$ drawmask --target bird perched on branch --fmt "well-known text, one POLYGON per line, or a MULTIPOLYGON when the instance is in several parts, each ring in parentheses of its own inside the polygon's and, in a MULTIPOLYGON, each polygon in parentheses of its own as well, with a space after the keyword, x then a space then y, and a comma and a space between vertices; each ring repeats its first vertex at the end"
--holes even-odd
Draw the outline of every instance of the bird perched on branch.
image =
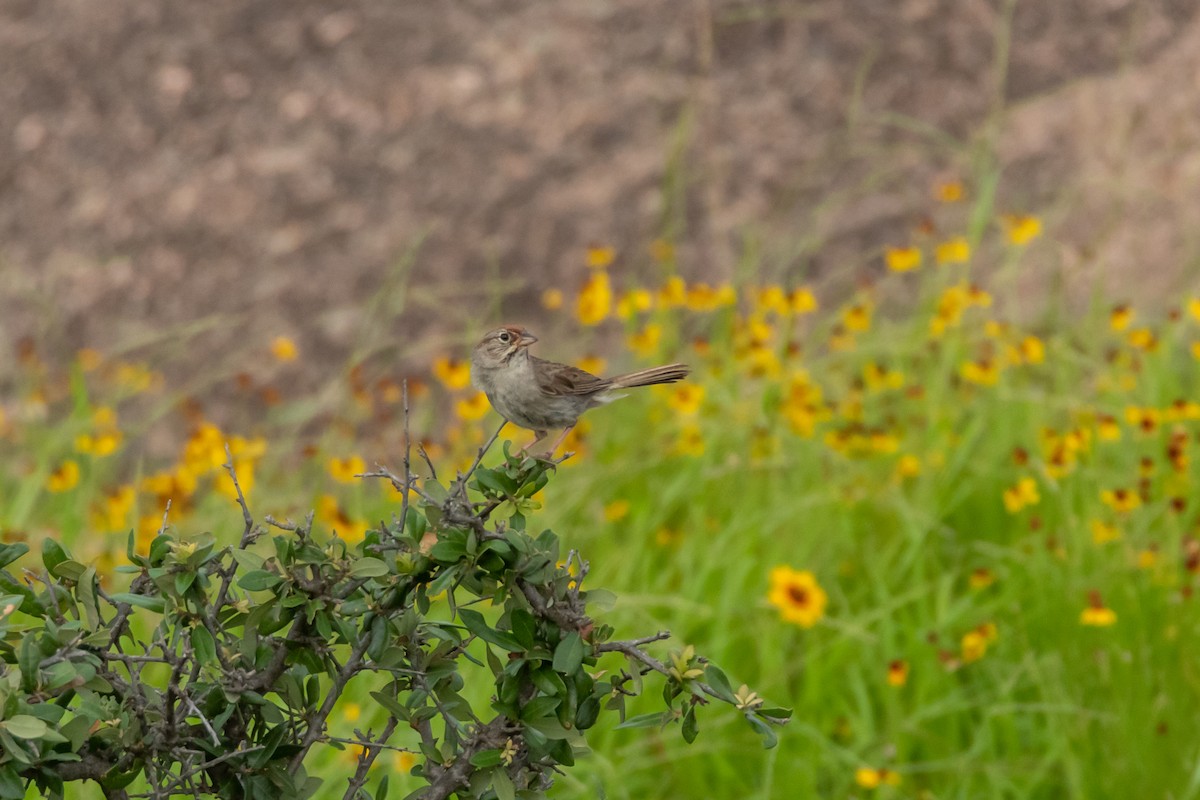
POLYGON ((487 333, 474 348, 471 367, 472 383, 486 394, 493 407, 508 421, 534 432, 536 438, 523 449, 528 450, 542 440, 551 429, 562 428, 562 433, 548 451, 552 455, 585 411, 621 397, 620 389, 675 382, 689 375, 689 366, 682 364, 664 365, 606 378, 596 376, 575 367, 542 359, 532 355, 528 348, 539 340, 522 327, 509 325, 498 328, 487 333))

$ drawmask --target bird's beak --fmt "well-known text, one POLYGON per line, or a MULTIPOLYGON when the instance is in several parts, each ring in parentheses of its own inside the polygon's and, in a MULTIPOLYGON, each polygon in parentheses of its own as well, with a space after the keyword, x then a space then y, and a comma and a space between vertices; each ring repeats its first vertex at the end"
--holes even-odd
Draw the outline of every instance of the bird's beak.
POLYGON ((538 341, 538 338, 527 332, 522 332, 521 338, 518 342, 518 347, 527 347, 538 341))

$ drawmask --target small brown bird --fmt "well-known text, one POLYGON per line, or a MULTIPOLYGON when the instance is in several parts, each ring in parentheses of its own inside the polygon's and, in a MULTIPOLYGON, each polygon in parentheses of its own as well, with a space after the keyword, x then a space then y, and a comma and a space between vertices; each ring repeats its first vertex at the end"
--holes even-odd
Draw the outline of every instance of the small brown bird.
POLYGON ((689 374, 689 366, 682 364, 670 364, 607 378, 600 378, 576 367, 544 360, 530 354, 528 347, 539 340, 522 327, 509 325, 488 332, 474 348, 471 369, 473 385, 485 392, 493 407, 508 421, 534 432, 537 438, 523 449, 530 449, 544 438, 550 429, 563 428, 562 434, 548 452, 554 452, 585 411, 623 396, 616 393, 620 389, 679 381, 689 374))

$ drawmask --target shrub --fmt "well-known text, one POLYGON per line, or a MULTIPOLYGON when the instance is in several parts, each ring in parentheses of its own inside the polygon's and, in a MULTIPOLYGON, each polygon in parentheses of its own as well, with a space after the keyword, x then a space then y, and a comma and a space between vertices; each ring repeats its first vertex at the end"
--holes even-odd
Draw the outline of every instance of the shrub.
MULTIPOLYGON (((107 592, 95 568, 78 562, 54 539, 43 542, 42 570, 25 569, 23 580, 0 568, 0 798, 23 798, 30 783, 49 796, 62 797, 68 782, 97 781, 107 797, 310 797, 322 782, 303 767, 315 744, 358 748, 357 768, 343 797, 368 799, 367 774, 379 754, 414 741, 415 774, 427 784, 410 798, 538 798, 584 746, 583 734, 605 710, 620 715, 624 727, 677 725, 689 743, 698 734, 696 709, 714 699, 734 706, 772 747, 772 726, 787 721, 788 709, 770 709, 744 686, 735 692, 723 672, 687 647, 661 662, 645 650, 668 632, 623 640, 589 612, 613 601, 611 593, 584 587, 589 565, 573 550, 560 562, 560 539, 549 529, 533 536, 526 528, 526 512, 560 463, 511 454, 505 442, 503 464, 482 468, 483 451, 468 472, 442 484, 428 459, 429 479, 416 479, 406 454, 402 478, 383 468, 366 476, 389 479, 401 497, 399 512, 356 546, 314 530, 311 513, 303 524, 254 519, 238 487, 243 526, 238 544, 223 547, 211 533, 183 539, 162 528, 144 555, 129 537, 127 591, 107 592), (356 731, 352 739, 331 736, 327 724, 351 680, 373 681, 371 696, 389 715, 381 730, 356 731), (626 717, 626 700, 643 692, 646 675, 662 683, 663 711, 626 717), (490 703, 470 702, 476 685, 491 685, 490 703), (621 660, 597 671, 604 657, 621 660)), ((0 567, 9 567, 29 550, 21 543, 0 546, 0 567)), ((388 796, 386 775, 374 787, 375 800, 388 796)), ((231 458, 225 467, 238 486, 231 458)))

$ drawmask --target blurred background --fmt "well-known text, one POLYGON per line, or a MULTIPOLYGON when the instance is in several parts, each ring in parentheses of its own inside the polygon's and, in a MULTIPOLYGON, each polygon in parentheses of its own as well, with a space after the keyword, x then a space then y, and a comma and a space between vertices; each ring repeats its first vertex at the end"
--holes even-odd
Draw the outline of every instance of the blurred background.
POLYGON ((1001 212, 1037 208, 1059 245, 1055 257, 1088 288, 1099 283, 1139 302, 1167 296, 1200 253, 1194 220, 1200 217, 1200 8, 1191 0, 1062 0, 1058 2, 817 0, 772 2, 596 0, 417 3, 386 0, 174 3, 145 0, 4 0, 0 5, 0 351, 7 360, 22 336, 69 353, 85 345, 111 352, 173 337, 177 356, 228 359, 231 344, 286 335, 297 341, 315 375, 346 358, 361 341, 363 303, 386 293, 387 318, 371 348, 408 360, 428 360, 426 347, 473 342, 480 320, 527 319, 543 286, 578 287, 588 245, 613 246, 625 274, 659 278, 644 243, 663 238, 675 246, 679 273, 689 280, 730 281, 751 257, 763 278, 854 285, 881 270, 880 249, 918 224, 936 179, 969 177, 983 158, 999 161, 1001 212))

